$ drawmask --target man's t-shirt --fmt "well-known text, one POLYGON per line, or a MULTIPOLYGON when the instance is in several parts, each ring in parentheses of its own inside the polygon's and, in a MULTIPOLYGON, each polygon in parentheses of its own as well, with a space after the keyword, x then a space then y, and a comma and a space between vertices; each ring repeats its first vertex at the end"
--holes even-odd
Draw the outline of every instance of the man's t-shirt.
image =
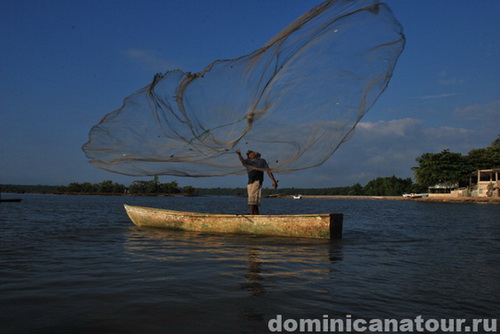
POLYGON ((267 163, 266 160, 262 159, 257 159, 255 160, 247 160, 245 161, 245 165, 247 169, 248 175, 248 184, 250 184, 258 180, 262 186, 264 175, 264 170, 269 168, 267 163))

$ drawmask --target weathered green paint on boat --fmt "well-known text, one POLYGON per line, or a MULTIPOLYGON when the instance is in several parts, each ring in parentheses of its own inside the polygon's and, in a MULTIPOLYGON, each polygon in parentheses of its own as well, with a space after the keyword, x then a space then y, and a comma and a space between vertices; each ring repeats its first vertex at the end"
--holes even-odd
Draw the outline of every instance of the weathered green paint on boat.
POLYGON ((279 236, 334 239, 342 239, 343 214, 315 214, 293 215, 247 215, 213 214, 186 212, 136 206, 125 205, 125 209, 132 222, 138 226, 158 227, 178 230, 208 232, 234 233, 279 236))

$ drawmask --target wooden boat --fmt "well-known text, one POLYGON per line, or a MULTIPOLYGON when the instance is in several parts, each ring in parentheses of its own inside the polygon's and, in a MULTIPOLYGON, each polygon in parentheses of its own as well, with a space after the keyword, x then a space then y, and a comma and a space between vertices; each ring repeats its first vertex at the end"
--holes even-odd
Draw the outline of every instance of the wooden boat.
POLYGON ((248 215, 226 214, 215 214, 188 212, 135 206, 124 204, 125 210, 132 221, 136 226, 158 227, 179 230, 205 232, 234 233, 275 236, 297 237, 331 239, 342 239, 343 214, 314 214, 292 215, 248 215))

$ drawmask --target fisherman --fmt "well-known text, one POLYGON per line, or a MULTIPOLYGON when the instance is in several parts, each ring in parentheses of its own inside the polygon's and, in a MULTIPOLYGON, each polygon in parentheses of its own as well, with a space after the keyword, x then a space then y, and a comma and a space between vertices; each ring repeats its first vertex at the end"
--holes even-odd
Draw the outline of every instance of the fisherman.
POLYGON ((272 181, 273 188, 277 189, 278 184, 265 159, 262 159, 260 153, 249 150, 247 153, 247 158, 244 159, 239 148, 236 152, 242 164, 246 167, 248 175, 248 180, 247 189, 249 210, 251 215, 259 215, 259 207, 261 200, 261 193, 264 176, 264 172, 265 170, 272 181))

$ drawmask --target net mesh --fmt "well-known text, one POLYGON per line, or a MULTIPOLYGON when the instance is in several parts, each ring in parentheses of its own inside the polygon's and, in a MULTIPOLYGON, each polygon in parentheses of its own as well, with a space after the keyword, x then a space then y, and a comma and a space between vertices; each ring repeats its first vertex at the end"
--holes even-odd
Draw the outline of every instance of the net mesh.
POLYGON ((199 73, 192 73, 175 70, 156 75, 151 84, 127 97, 121 107, 105 116, 90 132, 88 141, 83 148, 92 165, 112 172, 135 176, 146 175, 167 175, 196 177, 219 176, 245 172, 233 151, 237 148, 261 152, 275 173, 285 173, 315 167, 327 161, 341 144, 349 138, 356 125, 386 88, 397 60, 404 47, 402 28, 385 4, 370 0, 350 1, 325 1, 298 18, 264 46, 250 54, 235 59, 214 61, 199 73))

